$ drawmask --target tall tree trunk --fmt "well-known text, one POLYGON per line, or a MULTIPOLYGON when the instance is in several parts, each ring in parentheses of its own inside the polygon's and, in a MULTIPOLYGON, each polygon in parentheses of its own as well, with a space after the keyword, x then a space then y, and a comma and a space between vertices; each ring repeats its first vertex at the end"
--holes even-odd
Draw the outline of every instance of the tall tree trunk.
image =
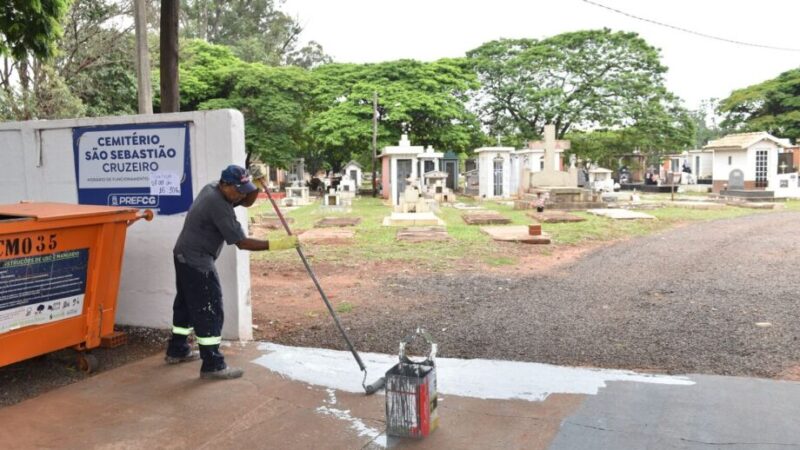
POLYGON ((179 50, 178 43, 178 27, 180 4, 180 0, 162 0, 161 4, 160 35, 160 63, 161 113, 178 112, 180 107, 179 100, 178 65, 179 50))
POLYGON ((208 18, 208 0, 202 0, 201 24, 201 32, 200 36, 204 41, 208 42, 208 27, 209 23, 208 18))
POLYGON ((33 117, 31 96, 30 93, 30 80, 29 65, 27 57, 20 60, 18 73, 20 81, 22 108, 23 113, 21 120, 29 120, 33 117))
POLYGON ((146 0, 134 0, 134 16, 135 22, 136 52, 137 85, 138 97, 138 110, 139 114, 153 114, 150 72, 149 50, 147 40, 147 29, 146 0))

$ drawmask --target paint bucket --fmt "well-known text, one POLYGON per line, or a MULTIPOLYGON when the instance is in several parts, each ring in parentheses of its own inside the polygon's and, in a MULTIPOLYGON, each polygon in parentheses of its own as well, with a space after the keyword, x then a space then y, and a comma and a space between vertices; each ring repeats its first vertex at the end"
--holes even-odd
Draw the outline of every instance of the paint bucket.
POLYGON ((425 330, 419 328, 400 342, 399 363, 386 372, 385 398, 386 402, 386 434, 390 436, 403 437, 422 438, 427 436, 438 427, 439 422, 438 411, 438 400, 435 365, 436 344, 425 330), (423 337, 430 346, 430 353, 424 361, 414 361, 405 355, 406 345, 414 341, 418 335, 423 337))

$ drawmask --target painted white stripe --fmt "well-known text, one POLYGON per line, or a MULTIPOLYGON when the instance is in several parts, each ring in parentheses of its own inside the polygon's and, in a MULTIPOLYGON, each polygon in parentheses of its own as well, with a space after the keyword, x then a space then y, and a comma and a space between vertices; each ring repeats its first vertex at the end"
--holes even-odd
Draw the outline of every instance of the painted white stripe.
MULTIPOLYGON (((643 374, 630 371, 566 367, 535 363, 477 359, 468 360, 444 358, 437 358, 437 381, 439 393, 444 394, 487 399, 518 399, 532 401, 543 401, 548 395, 557 393, 594 395, 610 381, 626 381, 658 384, 681 385, 694 385, 688 377, 643 374)), ((253 362, 292 379, 319 386, 350 392, 364 392, 361 383, 363 376, 350 352, 312 348, 292 347, 269 343, 261 343, 258 348, 266 353, 253 362)), ((360 353, 368 369, 369 377, 366 382, 370 384, 398 362, 397 356, 371 353, 360 353)))

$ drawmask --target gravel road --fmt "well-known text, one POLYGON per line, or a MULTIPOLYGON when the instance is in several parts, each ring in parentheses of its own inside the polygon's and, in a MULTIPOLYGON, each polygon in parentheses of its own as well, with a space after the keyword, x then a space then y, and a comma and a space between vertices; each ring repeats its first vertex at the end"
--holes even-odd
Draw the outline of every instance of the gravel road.
MULTIPOLYGON (((570 365, 647 370, 672 373, 704 373, 771 377, 800 363, 800 309, 798 304, 800 256, 797 239, 800 222, 800 212, 782 212, 695 224, 601 248, 572 263, 541 275, 512 278, 481 273, 462 273, 417 277, 390 277, 380 294, 396 300, 398 306, 388 309, 363 306, 341 317, 361 351, 395 352, 400 336, 420 325, 432 331, 439 344, 439 355, 449 357, 506 359, 570 365)), ((280 338, 280 343, 345 349, 329 318, 325 325, 302 329, 280 338)))

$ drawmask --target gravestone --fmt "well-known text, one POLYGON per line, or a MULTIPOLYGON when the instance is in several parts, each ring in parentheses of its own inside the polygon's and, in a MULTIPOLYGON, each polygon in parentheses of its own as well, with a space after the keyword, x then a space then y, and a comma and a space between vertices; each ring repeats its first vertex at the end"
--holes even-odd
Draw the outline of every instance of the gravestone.
POLYGON ((507 224, 511 223, 511 219, 505 217, 496 211, 490 210, 483 211, 475 211, 466 213, 462 215, 464 222, 469 225, 478 225, 501 224, 507 224))
POLYGON ((729 177, 727 190, 740 190, 744 189, 744 175, 741 169, 735 169, 730 172, 729 177))
POLYGON ((448 241, 450 239, 444 226, 424 226, 420 227, 408 227, 399 229, 396 236, 398 241, 417 242, 442 241, 448 241))
POLYGON ((361 218, 357 217, 326 217, 321 219, 315 223, 315 227, 320 228, 345 227, 358 225, 361 221, 361 218))

